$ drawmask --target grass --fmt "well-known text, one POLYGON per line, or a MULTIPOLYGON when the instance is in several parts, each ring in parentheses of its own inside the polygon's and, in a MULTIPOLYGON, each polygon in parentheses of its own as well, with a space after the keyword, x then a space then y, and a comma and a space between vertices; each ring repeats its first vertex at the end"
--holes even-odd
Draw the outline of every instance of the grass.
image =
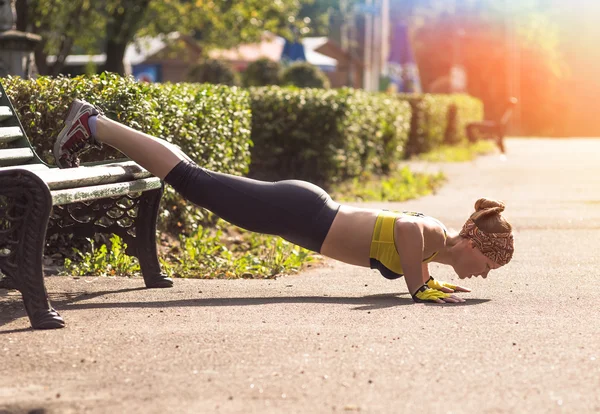
POLYGON ((378 176, 369 174, 365 174, 337 185, 332 192, 332 196, 336 201, 403 201, 431 194, 445 182, 445 176, 441 173, 433 174, 413 173, 408 167, 404 167, 387 176, 378 176))
MULTIPOLYGON (((166 242, 161 248, 159 259, 163 270, 168 276, 175 277, 212 278, 273 278, 279 275, 295 273, 310 263, 319 261, 321 256, 286 241, 278 237, 258 234, 243 230, 220 220, 214 228, 200 227, 193 235, 166 242)), ((140 274, 140 267, 137 258, 125 254, 126 245, 120 237, 113 235, 108 245, 97 247, 93 240, 89 239, 90 249, 85 253, 75 250, 78 260, 65 259, 63 274, 71 275, 112 276, 131 276, 140 274)))
POLYGON ((90 245, 90 250, 84 253, 76 249, 72 249, 79 260, 72 260, 65 257, 63 274, 79 276, 90 275, 115 276, 122 276, 136 274, 140 272, 140 266, 137 258, 130 256, 125 253, 126 245, 119 236, 113 234, 108 244, 103 244, 99 246, 92 239, 86 238, 90 245))
POLYGON ((317 262, 321 256, 284 240, 278 237, 253 233, 233 226, 223 221, 219 221, 216 228, 201 228, 191 237, 180 236, 178 245, 174 246, 160 258, 161 264, 169 276, 182 277, 211 278, 273 278, 280 275, 296 273, 310 263, 317 262))
POLYGON ((467 143, 454 146, 442 146, 439 148, 430 152, 416 156, 415 159, 420 160, 434 162, 463 162, 470 161, 479 156, 489 154, 497 151, 497 145, 491 141, 479 141, 475 143, 467 143))

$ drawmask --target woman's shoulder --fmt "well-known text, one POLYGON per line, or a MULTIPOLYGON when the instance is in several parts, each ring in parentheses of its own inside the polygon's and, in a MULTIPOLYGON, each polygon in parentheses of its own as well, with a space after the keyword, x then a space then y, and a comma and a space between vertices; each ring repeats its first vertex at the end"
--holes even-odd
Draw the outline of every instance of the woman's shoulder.
POLYGON ((437 250, 442 249, 445 245, 447 234, 447 230, 443 223, 437 219, 419 212, 400 212, 395 225, 400 232, 404 226, 412 224, 417 224, 421 230, 423 235, 426 250, 437 250))

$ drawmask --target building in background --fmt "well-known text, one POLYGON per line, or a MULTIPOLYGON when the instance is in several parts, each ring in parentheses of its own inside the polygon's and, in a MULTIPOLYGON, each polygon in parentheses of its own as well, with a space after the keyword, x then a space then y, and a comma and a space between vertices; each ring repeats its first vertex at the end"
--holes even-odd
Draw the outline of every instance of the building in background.
MULTIPOLYGON (((185 81, 190 68, 201 56, 202 49, 193 38, 175 32, 165 36, 139 38, 127 47, 124 58, 125 72, 134 76, 141 81, 156 82, 180 82, 185 81)), ((103 71, 106 60, 106 54, 96 55, 70 55, 66 58, 64 67, 61 73, 70 76, 74 76, 87 73, 92 69, 99 72, 103 71)), ((48 63, 55 63, 56 56, 48 56, 48 63)))

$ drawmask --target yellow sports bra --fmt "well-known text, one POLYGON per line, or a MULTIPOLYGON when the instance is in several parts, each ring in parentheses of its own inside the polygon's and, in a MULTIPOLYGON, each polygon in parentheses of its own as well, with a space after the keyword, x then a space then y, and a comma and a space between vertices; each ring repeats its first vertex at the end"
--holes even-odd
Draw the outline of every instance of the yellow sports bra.
MULTIPOLYGON (((421 213, 411 212, 397 212, 382 210, 379 214, 376 221, 373 233, 370 249, 370 268, 379 270, 383 276, 389 279, 396 279, 403 276, 403 271, 402 267, 395 243, 394 231, 396 219, 402 215, 407 215, 421 217, 428 217, 421 213)), ((435 253, 423 261, 425 263, 432 261, 439 252, 435 253)), ((446 229, 442 226, 444 233, 444 237, 446 237, 446 229)))

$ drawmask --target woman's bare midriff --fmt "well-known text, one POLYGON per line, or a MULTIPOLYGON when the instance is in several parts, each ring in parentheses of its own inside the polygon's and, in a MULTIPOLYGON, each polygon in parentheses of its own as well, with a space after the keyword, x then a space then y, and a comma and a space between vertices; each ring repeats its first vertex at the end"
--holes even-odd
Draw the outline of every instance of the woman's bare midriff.
POLYGON ((342 205, 339 210, 325 239, 321 248, 321 254, 343 262, 359 266, 370 267, 370 248, 373 231, 378 215, 381 210, 359 208, 342 205))

